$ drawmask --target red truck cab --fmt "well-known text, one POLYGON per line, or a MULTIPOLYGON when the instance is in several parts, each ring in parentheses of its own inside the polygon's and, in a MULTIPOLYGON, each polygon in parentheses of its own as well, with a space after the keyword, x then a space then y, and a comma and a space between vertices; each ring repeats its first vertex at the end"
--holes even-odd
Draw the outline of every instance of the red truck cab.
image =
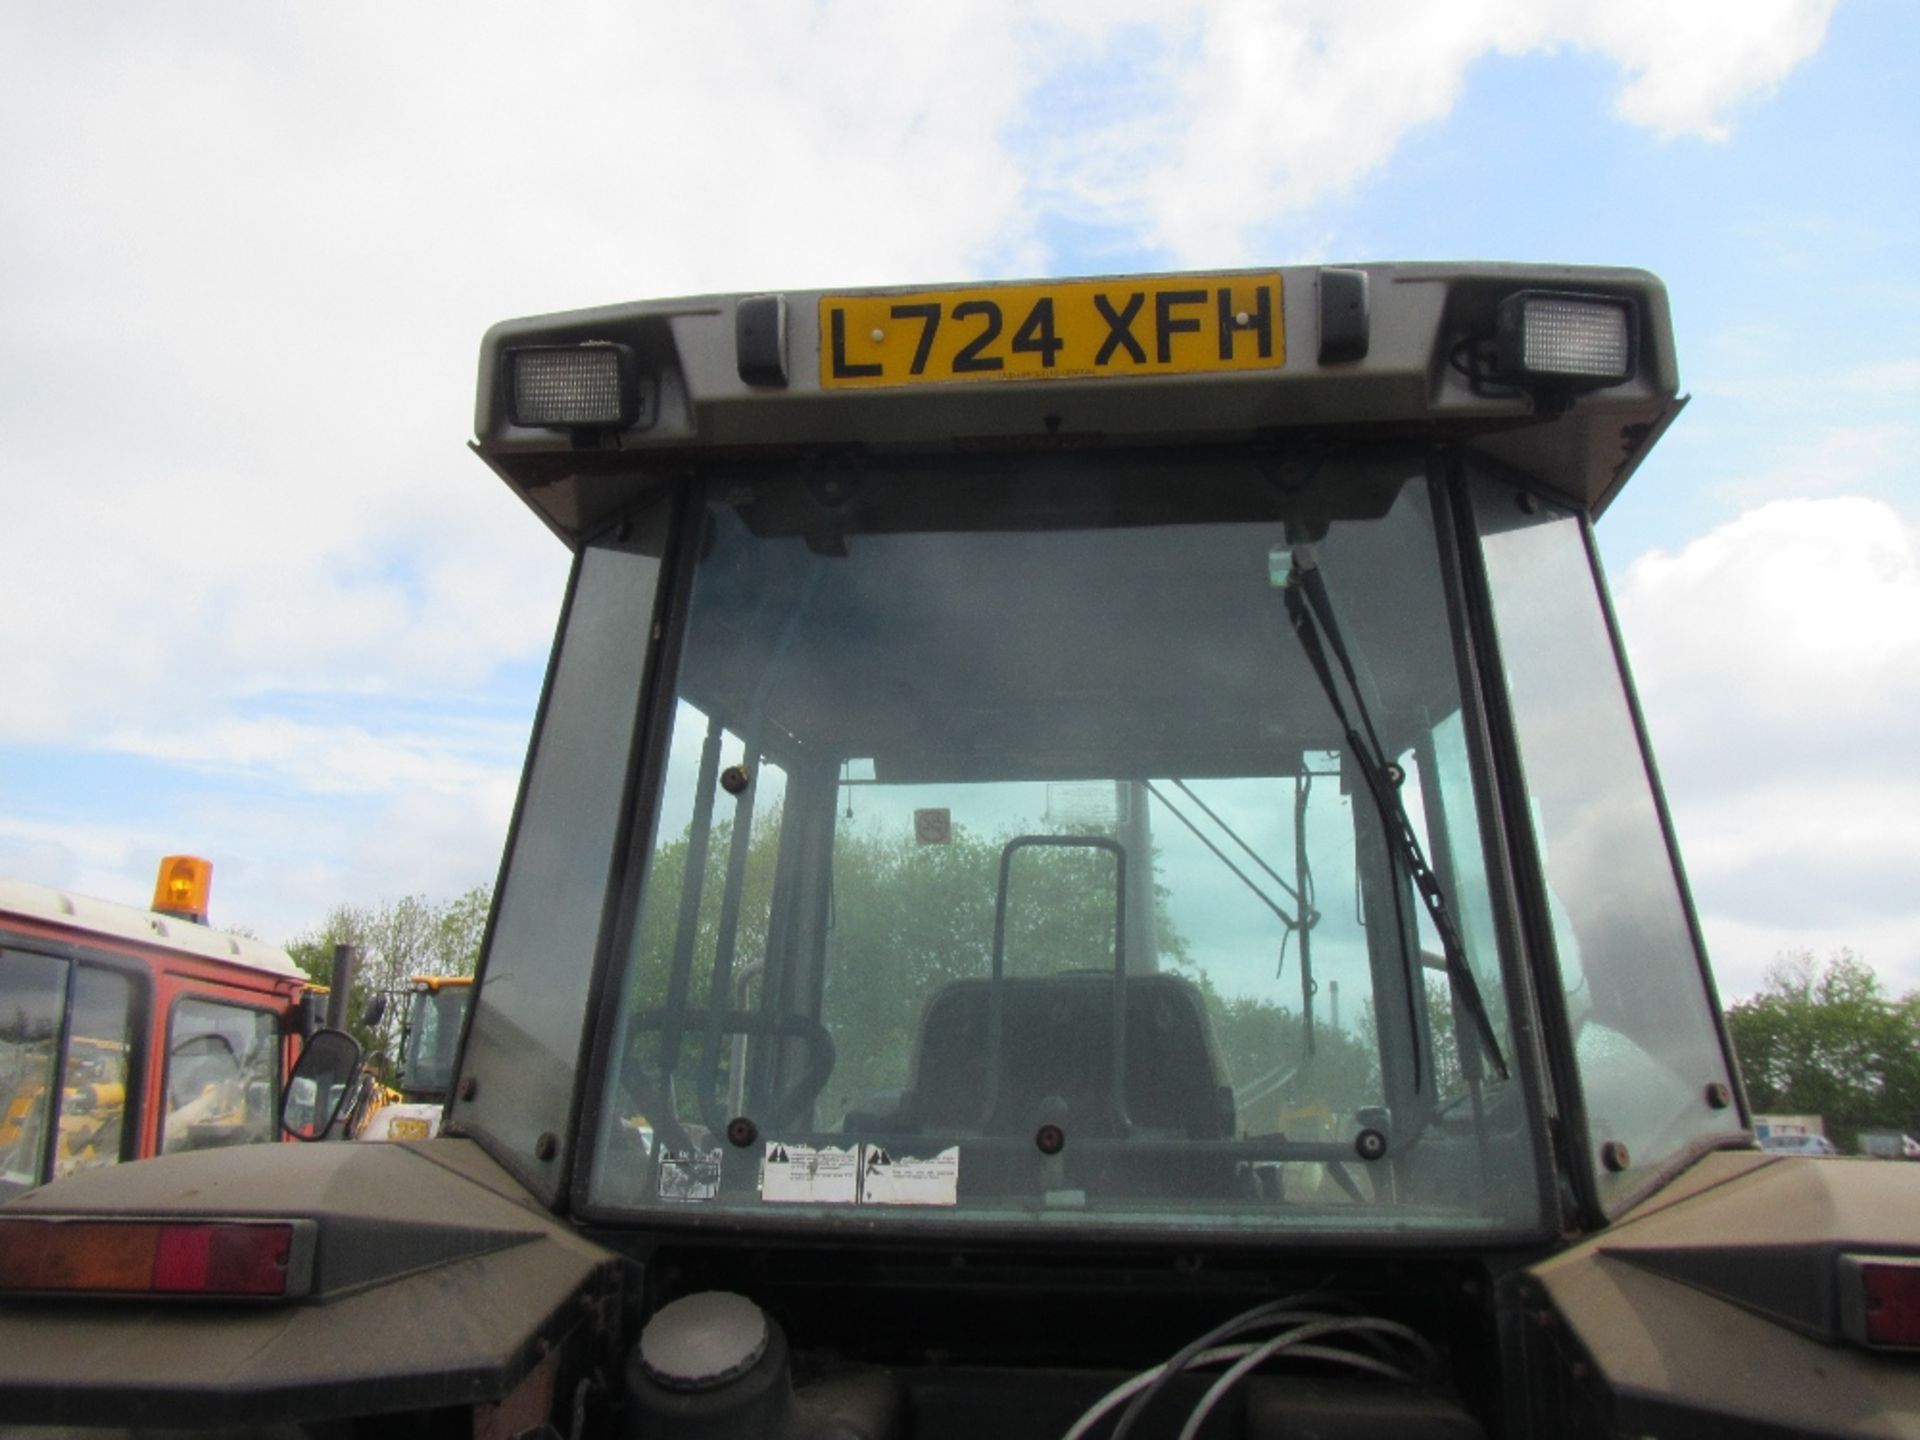
POLYGON ((210 928, 203 919, 210 866, 191 857, 168 857, 150 910, 19 881, 0 880, 0 1199, 81 1171, 157 1154, 276 1140, 279 1093, 304 1035, 312 1029, 309 999, 317 991, 285 951, 251 938, 210 928))

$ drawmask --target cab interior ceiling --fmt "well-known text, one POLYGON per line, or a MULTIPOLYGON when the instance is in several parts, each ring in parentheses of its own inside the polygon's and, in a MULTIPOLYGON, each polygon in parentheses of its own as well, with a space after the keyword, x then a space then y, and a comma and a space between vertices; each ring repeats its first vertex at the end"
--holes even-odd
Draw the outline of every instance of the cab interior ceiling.
POLYGON ((1435 699, 1456 693, 1447 626, 1416 577, 1428 577, 1435 541, 1423 507, 1392 504, 1403 488, 1424 489, 1419 462, 1349 471, 1293 492, 1256 469, 1154 476, 1154 495, 1134 475, 1079 491, 997 471, 930 484, 893 484, 873 476, 839 494, 829 530, 817 495, 769 482, 718 483, 680 675, 681 695, 739 735, 758 734, 768 758, 788 769, 871 759, 878 782, 1291 775, 1303 766, 1303 752, 1345 748, 1325 695, 1303 655, 1270 572, 1270 551, 1306 534, 1333 535, 1320 549, 1348 644, 1371 675, 1370 707, 1387 743, 1398 746, 1438 718, 1435 699), (979 517, 1019 512, 1030 528, 986 531, 979 517))

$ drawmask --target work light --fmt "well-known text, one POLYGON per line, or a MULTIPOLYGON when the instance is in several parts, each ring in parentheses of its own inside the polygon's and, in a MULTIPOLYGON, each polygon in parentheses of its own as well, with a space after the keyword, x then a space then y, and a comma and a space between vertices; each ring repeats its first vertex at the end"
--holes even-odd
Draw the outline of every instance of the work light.
POLYGON ((627 346, 595 340, 578 345, 513 348, 507 352, 510 421, 516 426, 569 429, 624 428, 634 423, 639 405, 634 354, 627 346))
POLYGON ((1496 316, 1496 363, 1500 379, 1519 384, 1543 384, 1565 389, 1589 389, 1622 383, 1634 372, 1636 319, 1634 303, 1626 298, 1523 290, 1501 301, 1496 316))

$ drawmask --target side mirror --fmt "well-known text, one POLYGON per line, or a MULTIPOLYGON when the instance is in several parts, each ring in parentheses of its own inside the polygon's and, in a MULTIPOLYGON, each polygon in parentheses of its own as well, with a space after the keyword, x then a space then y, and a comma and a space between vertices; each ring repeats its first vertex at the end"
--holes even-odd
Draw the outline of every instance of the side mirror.
POLYGON ((323 1138, 333 1125, 360 1069, 362 1052, 358 1041, 343 1031, 322 1028, 309 1039, 289 1079, 280 1121, 285 1132, 305 1142, 323 1138))
POLYGON ((363 1013, 361 1023, 364 1028, 371 1029, 377 1027, 384 1018, 388 1004, 388 996, 383 992, 377 994, 370 999, 363 1013))

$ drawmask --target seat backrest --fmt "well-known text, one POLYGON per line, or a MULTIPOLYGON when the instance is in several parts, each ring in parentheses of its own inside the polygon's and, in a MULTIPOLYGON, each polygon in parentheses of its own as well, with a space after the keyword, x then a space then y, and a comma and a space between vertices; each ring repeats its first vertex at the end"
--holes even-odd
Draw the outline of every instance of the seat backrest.
MULTIPOLYGON (((989 1085, 992 981, 983 977, 950 982, 934 995, 924 1015, 915 1055, 906 1115, 917 1129, 1008 1135, 1024 1134, 1050 1118, 1079 1136, 1112 1137, 1122 1133, 1113 1080, 1114 976, 1097 972, 1003 979, 999 1084, 989 1085)), ((1123 1091, 1126 1113, 1135 1131, 1169 1133, 1194 1138, 1228 1138, 1233 1130, 1232 1107, 1201 993, 1191 981, 1171 973, 1127 977, 1123 1091)))

